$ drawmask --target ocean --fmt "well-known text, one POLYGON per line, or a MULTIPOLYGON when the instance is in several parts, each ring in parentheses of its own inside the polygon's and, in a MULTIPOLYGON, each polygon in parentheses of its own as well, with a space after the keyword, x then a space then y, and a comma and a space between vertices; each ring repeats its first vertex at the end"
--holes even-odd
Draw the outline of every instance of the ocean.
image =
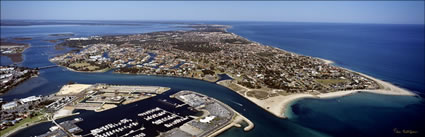
MULTIPOLYGON (((415 97, 392 96, 363 93, 332 99, 302 99, 293 103, 288 111, 290 119, 280 119, 272 115, 230 90, 217 84, 193 79, 155 76, 119 74, 109 72, 101 73, 84 73, 72 72, 60 67, 41 70, 39 77, 28 80, 0 97, 7 100, 35 95, 47 95, 58 91, 61 86, 71 81, 79 83, 100 83, 134 85, 150 85, 170 87, 175 91, 182 90, 192 90, 215 98, 227 104, 254 122, 255 127, 252 131, 246 132, 239 128, 232 128, 219 136, 247 136, 251 137, 268 136, 289 136, 293 137, 330 136, 422 136, 424 131, 424 103, 422 99, 415 97), (393 130, 407 130, 420 131, 416 134, 396 134, 393 130)), ((424 25, 352 24, 320 23, 245 22, 187 22, 191 23, 204 23, 225 24, 233 26, 229 31, 254 41, 304 55, 318 57, 334 61, 335 65, 361 72, 397 85, 415 92, 424 96, 424 25)), ((54 33, 74 33, 78 37, 97 35, 128 34, 158 31, 188 29, 177 23, 149 23, 142 25, 45 25, 23 26, 1 26, 1 38, 24 37, 32 37, 34 40, 24 41, 31 43, 31 47, 24 52, 24 62, 20 63, 21 66, 36 67, 52 65, 47 58, 66 52, 72 49, 55 50, 54 44, 44 41, 57 38, 47 35, 54 33)), ((29 136, 48 129, 50 123, 43 124, 22 130, 14 136, 29 136)), ((95 127, 96 123, 88 120, 78 124, 84 127, 95 127)), ((95 113, 83 111, 81 115, 88 118, 95 117, 95 113)), ((1 64, 6 65, 12 62, 2 55, 1 64)), ((121 114, 110 112, 111 116, 121 114)), ((150 103, 142 101, 139 103, 150 103)), ((142 110, 144 106, 140 106, 142 110)))

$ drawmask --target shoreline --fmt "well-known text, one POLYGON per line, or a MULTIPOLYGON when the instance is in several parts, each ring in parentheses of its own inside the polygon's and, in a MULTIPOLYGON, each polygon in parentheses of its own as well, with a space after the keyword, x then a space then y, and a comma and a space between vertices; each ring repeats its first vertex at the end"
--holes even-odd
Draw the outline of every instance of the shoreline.
MULTIPOLYGON (((345 90, 332 92, 315 95, 310 94, 306 93, 299 93, 283 96, 281 95, 272 97, 262 100, 252 97, 246 96, 245 94, 241 94, 242 90, 244 92, 254 90, 243 86, 236 83, 231 82, 233 80, 223 80, 216 83, 221 85, 237 93, 243 97, 249 100, 261 108, 277 117, 282 118, 289 118, 285 115, 286 109, 290 108, 290 104, 298 100, 306 98, 324 99, 335 98, 346 96, 361 92, 365 92, 384 95, 410 96, 419 96, 415 93, 394 85, 390 83, 370 76, 356 71, 351 70, 346 68, 340 67, 341 68, 351 72, 356 73, 367 78, 372 80, 376 82, 380 85, 381 89, 367 89, 345 90), (234 90, 225 82, 230 82, 238 86, 243 89, 238 90, 234 90)), ((318 58, 328 64, 333 64, 333 61, 328 60, 324 59, 318 58)))

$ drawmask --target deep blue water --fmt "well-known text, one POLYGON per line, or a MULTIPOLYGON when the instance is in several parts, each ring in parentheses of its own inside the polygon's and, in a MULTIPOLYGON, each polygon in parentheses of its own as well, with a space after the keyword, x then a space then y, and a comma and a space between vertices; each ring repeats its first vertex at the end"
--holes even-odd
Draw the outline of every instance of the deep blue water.
MULTIPOLYGON (((46 95, 58 91, 61 86, 71 81, 81 83, 101 83, 135 85, 153 85, 171 87, 174 91, 186 89, 196 91, 218 99, 227 104, 254 122, 256 126, 251 132, 245 132, 239 128, 232 128, 220 136, 249 136, 253 137, 266 136, 371 136, 398 136, 392 133, 393 128, 424 131, 418 127, 424 126, 424 102, 416 97, 388 96, 369 94, 356 94, 351 96, 334 99, 319 100, 315 99, 302 99, 292 104, 290 119, 281 119, 277 118, 226 88, 213 83, 193 79, 137 75, 114 74, 110 72, 102 73, 84 73, 72 72, 60 67, 41 70, 39 77, 28 80, 1 97, 8 100, 34 95, 46 95), (235 103, 242 103, 242 107, 235 103)), ((230 31, 247 38, 255 41, 305 55, 319 57, 335 61, 336 65, 352 69, 396 84, 408 89, 424 93, 424 35, 423 26, 408 25, 329 24, 317 23, 295 23, 233 22, 218 22, 222 24, 229 24, 233 26, 230 31)), ((36 67, 52 65, 47 59, 52 56, 65 52, 71 49, 59 51, 55 50, 52 43, 43 41, 56 38, 47 35, 54 33, 75 33, 75 37, 97 35, 139 33, 155 31, 183 29, 171 24, 156 25, 129 26, 121 25, 60 25, 18 26, 9 27, 1 26, 1 37, 32 37, 31 43, 32 47, 25 51, 25 60, 19 65, 31 67, 36 67)), ((26 129, 18 134, 24 136, 41 131, 50 125, 45 125, 26 129)), ((84 112, 83 117, 95 117, 96 113, 84 112)), ((2 57, 1 64, 7 64, 8 60, 2 57)), ((83 122, 81 125, 94 126, 83 122)), ((120 113, 110 113, 111 117, 120 113)), ((146 109, 139 105, 142 109, 146 109)))

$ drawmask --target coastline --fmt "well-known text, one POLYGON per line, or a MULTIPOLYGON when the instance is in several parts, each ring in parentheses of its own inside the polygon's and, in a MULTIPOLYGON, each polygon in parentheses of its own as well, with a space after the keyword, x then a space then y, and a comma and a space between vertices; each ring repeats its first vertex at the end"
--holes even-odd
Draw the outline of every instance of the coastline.
MULTIPOLYGON (((299 93, 283 96, 279 95, 262 100, 252 97, 246 95, 241 93, 242 92, 246 93, 246 91, 254 90, 232 82, 232 84, 238 85, 239 87, 244 89, 236 90, 232 89, 227 82, 231 82, 233 80, 225 80, 217 82, 217 84, 221 85, 234 91, 252 102, 261 108, 277 117, 282 118, 289 118, 285 115, 285 111, 290 108, 290 104, 300 99, 307 98, 326 99, 330 98, 334 98, 346 96, 361 92, 366 92, 384 95, 388 95, 411 96, 418 96, 418 95, 405 89, 396 86, 388 82, 374 78, 365 74, 351 70, 346 68, 340 67, 341 68, 351 72, 353 72, 370 79, 378 83, 382 87, 379 89, 373 89, 375 90, 367 89, 345 90, 315 95, 304 93, 299 93)), ((328 60, 324 59, 318 58, 328 64, 333 64, 333 61, 328 60)))

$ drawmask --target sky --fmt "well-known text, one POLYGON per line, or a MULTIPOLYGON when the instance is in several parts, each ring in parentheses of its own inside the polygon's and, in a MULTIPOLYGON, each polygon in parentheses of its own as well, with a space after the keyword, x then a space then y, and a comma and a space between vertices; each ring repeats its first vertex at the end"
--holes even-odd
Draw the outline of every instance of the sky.
POLYGON ((424 24, 424 1, 361 1, 357 2, 353 1, 267 1, 263 2, 257 1, 233 1, 227 2, 221 1, 162 1, 158 2, 146 1, 127 1, 123 2, 109 1, 67 1, 63 2, 41 1, 27 1, 23 2, 1 1, 1 20, 14 19, 51 20, 119 20, 165 20, 178 21, 182 20, 209 21, 270 21, 293 22, 316 22, 371 23, 398 24, 424 24))

